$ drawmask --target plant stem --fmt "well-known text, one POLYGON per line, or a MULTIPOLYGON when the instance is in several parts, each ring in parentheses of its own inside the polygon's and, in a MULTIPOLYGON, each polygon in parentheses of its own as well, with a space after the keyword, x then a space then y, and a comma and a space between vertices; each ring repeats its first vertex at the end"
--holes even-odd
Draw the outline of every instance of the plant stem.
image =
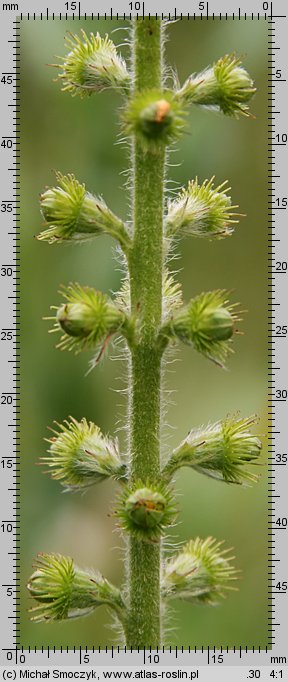
MULTIPOLYGON (((129 258, 129 266, 131 297, 131 312, 137 319, 136 341, 131 353, 131 414, 130 447, 131 462, 130 481, 158 482, 160 470, 160 437, 161 367, 161 356, 156 341, 162 314, 163 238, 162 234, 163 216, 163 196, 165 149, 163 145, 149 149, 149 140, 145 149, 136 134, 133 142, 134 222, 133 246, 129 258)), ((129 612, 127 630, 127 645, 140 648, 160 646, 161 637, 160 610, 160 544, 148 544, 132 536, 130 540, 129 557, 129 612)), ((162 88, 162 59, 161 20, 152 17, 133 21, 134 94, 149 88, 162 88)))

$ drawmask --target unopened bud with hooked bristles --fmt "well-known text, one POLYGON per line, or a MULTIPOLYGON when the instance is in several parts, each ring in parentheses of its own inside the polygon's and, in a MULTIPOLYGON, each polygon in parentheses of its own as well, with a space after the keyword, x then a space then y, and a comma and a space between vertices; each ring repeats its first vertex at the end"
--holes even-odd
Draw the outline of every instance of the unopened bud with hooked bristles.
POLYGON ((111 87, 118 89, 124 93, 128 92, 131 80, 125 62, 118 53, 115 45, 107 35, 103 38, 98 34, 89 33, 89 37, 83 29, 81 38, 73 33, 67 39, 67 43, 70 50, 66 57, 61 58, 64 64, 59 64, 51 65, 60 68, 59 78, 63 83, 62 90, 70 92, 73 96, 78 95, 84 97, 111 87))
POLYGON ((167 597, 185 599, 195 604, 217 604, 220 598, 224 597, 227 590, 236 589, 230 584, 237 579, 237 572, 230 563, 234 557, 229 556, 230 550, 222 550, 222 544, 211 537, 203 540, 198 537, 186 544, 175 557, 168 560, 164 566, 162 581, 162 587, 163 595, 167 597))
POLYGON ((121 461, 117 442, 105 437, 94 423, 88 421, 84 418, 79 422, 71 416, 69 421, 65 420, 63 424, 57 424, 59 431, 53 431, 54 435, 48 441, 50 445, 48 452, 50 456, 42 457, 40 461, 47 465, 52 478, 60 481, 66 490, 77 491, 82 491, 95 484, 107 478, 113 478, 117 480, 125 479, 126 465, 121 461))
POLYGON ((55 554, 39 554, 35 564, 35 570, 30 578, 27 586, 31 596, 36 600, 37 606, 30 608, 31 620, 38 622, 70 619, 90 614, 96 607, 106 604, 120 616, 124 611, 125 607, 119 590, 98 573, 85 571, 77 567, 71 558, 55 554))
POLYGON ((101 234, 108 234, 118 240, 124 250, 128 246, 129 237, 124 224, 107 206, 103 200, 87 192, 84 184, 80 184, 72 174, 65 176, 57 171, 56 176, 58 183, 57 187, 47 188, 40 197, 40 207, 46 224, 44 230, 36 237, 41 241, 46 241, 51 244, 56 243, 85 241, 101 234))
POLYGON ((144 147, 150 151, 157 150, 159 144, 167 145, 179 136, 183 128, 183 110, 180 104, 175 98, 173 92, 167 91, 150 90, 141 92, 131 99, 123 115, 124 129, 129 134, 137 134, 141 140, 144 147))
POLYGON ((173 503, 172 494, 170 488, 161 483, 157 484, 151 484, 148 482, 144 485, 140 481, 135 483, 131 486, 127 486, 120 500, 117 511, 117 514, 121 521, 121 525, 126 531, 135 535, 140 539, 149 542, 158 542, 166 528, 171 525, 176 513, 175 503, 173 503))
POLYGON ((247 469, 247 465, 258 465, 262 446, 260 439, 256 435, 252 434, 250 428, 259 420, 254 416, 246 418, 228 417, 226 419, 191 431, 179 446, 172 453, 162 473, 164 477, 169 479, 180 467, 186 466, 198 472, 220 481, 237 484, 248 484, 258 481, 258 476, 247 469))
POLYGON ((56 311, 54 318, 45 318, 56 320, 52 331, 63 331, 64 333, 56 347, 62 350, 74 350, 76 354, 83 350, 94 348, 105 341, 110 336, 121 329, 121 327, 125 320, 125 316, 106 295, 90 287, 82 287, 78 284, 73 284, 62 288, 61 293, 65 300, 63 304, 58 307, 53 307, 56 311))
POLYGON ((249 116, 249 109, 248 105, 256 90, 252 79, 242 65, 241 60, 234 55, 227 54, 201 73, 192 75, 187 79, 182 87, 176 94, 179 100, 184 103, 199 105, 218 110, 229 116, 237 116, 239 114, 249 116))
POLYGON ((229 189, 226 181, 214 188, 214 176, 210 181, 206 180, 200 185, 197 178, 189 182, 187 189, 183 188, 175 199, 169 202, 167 214, 165 221, 165 230, 168 237, 187 235, 198 237, 221 239, 233 233, 234 225, 239 222, 237 216, 241 215, 234 212, 238 205, 232 205, 231 197, 226 194, 229 189))
POLYGON ((229 304, 226 290, 217 290, 210 292, 205 292, 190 301, 188 305, 177 311, 174 316, 168 322, 163 325, 160 336, 168 339, 174 336, 185 343, 192 345, 196 350, 222 367, 229 350, 231 351, 230 343, 234 333, 236 333, 235 327, 235 323, 241 320, 234 310, 238 304, 229 304))

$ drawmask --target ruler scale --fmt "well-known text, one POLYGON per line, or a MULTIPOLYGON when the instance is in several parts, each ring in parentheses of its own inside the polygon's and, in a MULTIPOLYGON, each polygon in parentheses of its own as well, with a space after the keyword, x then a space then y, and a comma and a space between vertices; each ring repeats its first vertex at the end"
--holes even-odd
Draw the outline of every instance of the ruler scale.
POLYGON ((19 563, 21 535, 20 528, 20 444, 19 440, 20 406, 20 331, 19 286, 21 261, 19 241, 20 215, 20 79, 21 57, 20 27, 22 19, 48 21, 73 19, 78 23, 92 17, 96 21, 105 16, 108 31, 110 19, 129 19, 132 15, 145 16, 157 13, 151 2, 115 2, 111 9, 103 0, 92 8, 90 1, 59 3, 51 0, 48 7, 34 0, 28 0, 26 8, 20 3, 0 3, 1 71, 0 79, 1 99, 0 167, 2 181, 0 246, 1 258, 0 296, 1 308, 0 385, 0 420, 3 446, 0 469, 1 564, 0 571, 0 596, 1 666, 6 669, 11 666, 69 666, 73 669, 92 666, 123 669, 128 666, 174 667, 189 666, 192 673, 205 668, 205 680, 232 679, 253 677, 257 679, 258 675, 249 675, 249 670, 275 671, 274 679, 284 678, 287 653, 287 630, 288 626, 287 601, 288 568, 287 545, 288 505, 286 492, 288 459, 286 436, 288 380, 287 342, 288 336, 287 303, 288 251, 287 221, 288 199, 287 192, 288 142, 287 118, 288 108, 288 76, 287 19, 285 1, 242 3, 224 1, 180 3, 176 8, 168 2, 156 8, 159 15, 172 21, 186 17, 192 22, 198 16, 204 21, 222 20, 245 21, 249 18, 256 22, 263 19, 267 22, 268 40, 267 188, 267 228, 269 232, 268 294, 269 308, 269 330, 268 369, 270 390, 269 397, 269 469, 270 491, 268 496, 269 538, 268 572, 269 616, 266 647, 253 646, 250 650, 245 645, 228 649, 224 644, 219 648, 162 648, 156 651, 135 651, 113 647, 109 650, 95 647, 91 650, 62 647, 58 649, 31 646, 25 650, 21 644, 19 629, 19 603, 21 567, 19 563))

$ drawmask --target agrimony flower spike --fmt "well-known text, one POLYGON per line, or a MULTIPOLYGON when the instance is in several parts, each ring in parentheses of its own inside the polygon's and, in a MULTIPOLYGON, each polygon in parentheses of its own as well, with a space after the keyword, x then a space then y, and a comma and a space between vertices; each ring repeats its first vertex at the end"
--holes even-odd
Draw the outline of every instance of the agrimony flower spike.
POLYGON ((80 570, 70 557, 66 557, 56 554, 39 554, 35 564, 35 570, 31 577, 27 586, 31 596, 37 601, 37 606, 30 608, 31 620, 37 622, 69 619, 86 615, 99 606, 106 604, 117 613, 120 618, 124 611, 124 604, 119 590, 98 573, 80 570))
POLYGON ((233 233, 233 226, 239 222, 234 211, 238 206, 232 204, 231 198, 225 193, 231 189, 227 185, 227 181, 214 188, 214 176, 210 181, 206 180, 200 185, 197 176, 196 179, 189 182, 187 189, 183 188, 176 198, 169 202, 167 214, 165 222, 166 234, 169 237, 176 235, 189 235, 197 237, 201 237, 221 239, 233 233))
POLYGON ((105 437, 94 423, 88 421, 84 418, 79 422, 71 416, 69 421, 65 420, 63 424, 57 424, 59 431, 52 431, 55 435, 48 440, 49 444, 48 457, 42 457, 40 461, 47 465, 52 478, 59 481, 69 491, 83 490, 109 477, 120 479, 125 476, 126 466, 121 462, 117 442, 105 437))
POLYGON ((262 446, 260 439, 249 431, 259 420, 254 416, 246 418, 232 417, 228 416, 225 420, 192 430, 179 446, 173 452, 163 471, 163 475, 169 478, 180 467, 187 466, 201 473, 213 478, 227 483, 242 484, 252 483, 258 481, 258 476, 247 469, 247 465, 257 465, 262 446))
POLYGON ((171 320, 161 330, 160 335, 170 337, 174 335, 185 343, 192 345, 196 350, 222 367, 228 352, 232 350, 230 345, 233 334, 236 333, 235 324, 240 319, 234 309, 239 304, 234 304, 230 305, 225 290, 218 290, 203 293, 191 300, 187 306, 179 310, 171 320))
POLYGON ((130 135, 137 133, 142 142, 143 146, 150 150, 157 149, 159 144, 169 144, 180 135, 184 125, 183 118, 183 110, 180 103, 175 98, 173 93, 168 91, 148 90, 150 91, 138 93, 129 103, 123 115, 124 129, 130 135))
POLYGON ((172 522, 175 517, 176 511, 171 490, 161 482, 157 485, 146 482, 145 486, 141 481, 135 483, 131 486, 127 486, 119 502, 117 514, 120 519, 123 529, 142 540, 149 542, 157 542, 163 533, 172 522))
POLYGON ((104 233, 108 234, 117 239, 124 250, 128 246, 129 238, 123 222, 108 208, 102 198, 98 198, 86 191, 84 184, 80 184, 72 174, 65 176, 57 171, 56 176, 58 183, 57 187, 47 188, 40 198, 41 211, 46 224, 46 229, 41 232, 37 238, 42 241, 47 241, 51 244, 55 243, 84 241, 104 233))
POLYGON ((201 105, 210 108, 218 110, 229 116, 238 116, 238 114, 249 116, 249 109, 248 104, 256 90, 252 79, 242 65, 241 60, 234 55, 227 54, 216 62, 210 67, 198 74, 192 74, 185 82, 181 89, 177 92, 177 96, 183 103, 201 105))
POLYGON ((82 98, 110 87, 114 87, 125 93, 129 90, 130 78, 125 62, 118 53, 114 44, 107 35, 103 38, 97 33, 96 35, 91 32, 89 36, 82 30, 82 37, 72 34, 66 39, 70 50, 66 57, 59 59, 63 60, 63 64, 52 65, 61 69, 58 77, 63 81, 63 85, 62 90, 70 92, 74 96, 79 94, 82 98))
POLYGON ((55 320, 54 328, 50 331, 63 331, 64 333, 56 347, 62 350, 73 350, 76 354, 84 350, 94 348, 100 344, 104 343, 108 337, 120 330, 125 320, 125 316, 113 303, 108 296, 89 287, 82 287, 76 283, 62 288, 61 293, 65 300, 63 304, 58 307, 54 306, 50 308, 57 310, 55 316, 51 318, 45 318, 55 320))
POLYGON ((188 542, 176 556, 167 561, 163 571, 162 588, 165 597, 185 599, 195 604, 217 604, 221 598, 225 596, 225 591, 236 589, 230 584, 237 579, 237 572, 233 567, 231 563, 234 557, 229 556, 230 550, 222 550, 222 544, 211 537, 203 540, 198 537, 188 542))

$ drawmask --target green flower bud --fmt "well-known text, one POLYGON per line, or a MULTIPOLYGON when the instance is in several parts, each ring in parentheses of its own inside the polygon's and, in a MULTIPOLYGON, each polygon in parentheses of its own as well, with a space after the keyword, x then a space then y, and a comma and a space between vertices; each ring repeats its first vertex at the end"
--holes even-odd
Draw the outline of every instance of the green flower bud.
POLYGON ((63 424, 57 424, 59 432, 52 430, 55 435, 48 440, 50 446, 48 452, 50 457, 44 457, 40 460, 47 465, 52 478, 59 481, 69 491, 83 490, 109 477, 119 479, 125 476, 126 466, 121 461, 118 449, 118 443, 103 436, 99 428, 93 422, 87 422, 84 417, 80 422, 70 416, 70 421, 65 420, 63 424))
POLYGON ((246 70, 242 67, 241 60, 234 55, 227 54, 201 73, 191 75, 177 93, 177 97, 184 103, 190 103, 203 106, 221 111, 228 116, 237 116, 238 114, 249 115, 249 109, 248 104, 256 90, 253 82, 246 70))
POLYGON ((37 622, 69 619, 86 615, 104 603, 120 614, 125 608, 119 590, 98 573, 83 571, 76 566, 71 558, 55 554, 39 554, 35 564, 35 570, 31 577, 27 586, 31 596, 38 602, 37 606, 30 609, 32 615, 31 620, 37 622))
POLYGON ((185 599, 195 604, 217 604, 220 598, 225 596, 225 591, 235 589, 230 582, 237 580, 237 572, 230 563, 235 558, 228 555, 231 550, 222 550, 222 544, 211 537, 203 540, 198 537, 188 542, 177 555, 165 563, 163 574, 162 587, 165 597, 185 599))
POLYGON ((47 241, 51 244, 55 243, 84 241, 104 233, 109 234, 118 240, 124 247, 130 241, 123 222, 108 208, 103 200, 94 196, 86 191, 84 184, 80 184, 73 175, 65 176, 58 172, 55 177, 59 183, 57 187, 47 189, 40 197, 40 204, 43 217, 48 227, 37 236, 40 241, 47 241))
POLYGON ((114 333, 119 331, 125 319, 124 315, 113 303, 106 295, 89 287, 82 287, 78 284, 72 284, 67 287, 63 287, 61 292, 66 302, 58 307, 53 307, 56 311, 56 315, 52 318, 45 319, 56 319, 54 327, 51 331, 65 331, 56 347, 63 350, 74 350, 76 354, 83 350, 94 348, 98 345, 103 343, 106 339, 114 333))
POLYGON ((164 468, 163 475, 169 478, 179 467, 186 466, 215 479, 229 483, 240 484, 252 483, 258 480, 258 476, 246 469, 246 464, 257 465, 262 446, 261 442, 257 436, 251 434, 250 427, 257 423, 257 418, 253 416, 248 418, 228 417, 224 420, 198 429, 192 430, 180 445, 173 452, 170 459, 164 468))
POLYGON ((92 32, 89 36, 82 30, 82 37, 72 34, 67 40, 68 45, 71 49, 67 56, 59 59, 63 60, 63 64, 52 65, 61 69, 59 77, 63 82, 62 90, 70 92, 74 96, 79 94, 82 98, 110 87, 113 87, 125 92, 129 91, 130 79, 125 62, 118 53, 114 44, 107 35, 103 39, 98 32, 95 36, 92 32))
MULTIPOLYGON (((228 352, 231 351, 230 344, 231 339, 235 331, 235 322, 241 319, 235 314, 234 309, 237 304, 229 305, 226 298, 227 292, 224 290, 216 290, 216 291, 203 293, 191 300, 189 304, 177 312, 174 317, 166 326, 168 336, 173 334, 185 343, 190 344, 198 351, 222 367, 228 352)), ((163 331, 165 335, 165 325, 163 331)))
POLYGON ((239 207, 236 205, 232 206, 231 198, 225 193, 231 189, 227 185, 227 181, 214 188, 214 176, 210 181, 205 180, 202 185, 198 184, 198 178, 189 182, 187 190, 183 188, 175 200, 171 201, 168 205, 168 210, 166 220, 166 233, 168 237, 176 234, 219 239, 229 236, 233 233, 233 225, 239 222, 236 216, 241 214, 234 213, 234 209, 239 207))
POLYGON ((180 103, 175 100, 173 93, 166 91, 149 90, 138 94, 130 101, 123 117, 125 129, 128 134, 138 134, 141 139, 145 147, 149 141, 149 150, 153 149, 157 150, 160 143, 167 145, 180 135, 183 128, 183 114, 180 103))
POLYGON ((174 506, 170 489, 161 484, 157 486, 150 484, 148 481, 144 487, 142 482, 137 482, 131 487, 127 487, 121 499, 117 513, 122 522, 122 526, 126 531, 131 533, 148 542, 155 542, 159 540, 164 531, 171 523, 175 516, 176 511, 174 506))
POLYGON ((231 314, 226 308, 220 308, 213 311, 206 315, 206 320, 202 319, 202 324, 200 324, 200 328, 208 338, 216 341, 221 340, 227 340, 231 338, 234 329, 234 325, 233 318, 231 314))

